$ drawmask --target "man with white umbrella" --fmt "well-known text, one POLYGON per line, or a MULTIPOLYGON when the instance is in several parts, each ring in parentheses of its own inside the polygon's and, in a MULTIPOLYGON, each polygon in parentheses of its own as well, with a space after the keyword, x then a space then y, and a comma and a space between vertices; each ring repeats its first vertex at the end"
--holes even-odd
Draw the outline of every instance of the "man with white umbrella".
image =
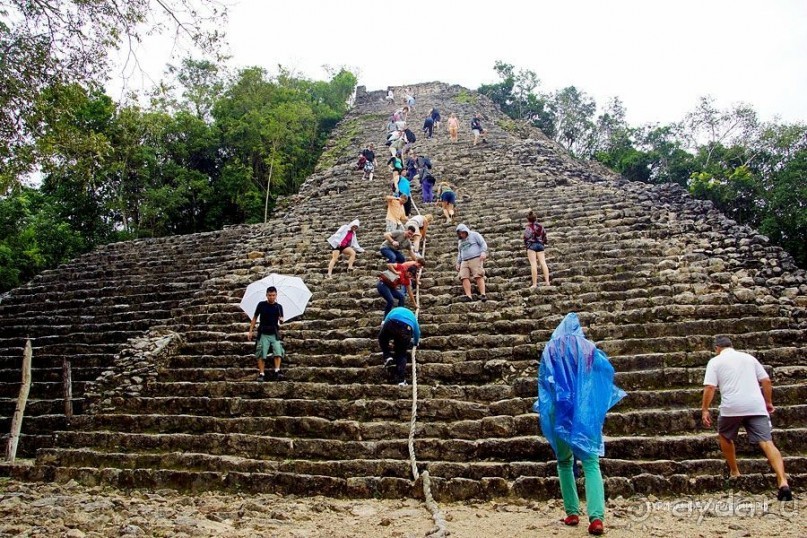
POLYGON ((277 301, 277 289, 273 286, 266 288, 266 301, 259 302, 255 310, 250 326, 248 338, 252 340, 255 327, 259 317, 260 321, 258 328, 258 336, 256 348, 256 355, 258 359, 259 374, 257 380, 265 381, 265 363, 270 347, 274 360, 274 375, 277 380, 282 380, 284 377, 280 369, 282 358, 285 354, 279 334, 279 326, 284 322, 283 307, 277 301))

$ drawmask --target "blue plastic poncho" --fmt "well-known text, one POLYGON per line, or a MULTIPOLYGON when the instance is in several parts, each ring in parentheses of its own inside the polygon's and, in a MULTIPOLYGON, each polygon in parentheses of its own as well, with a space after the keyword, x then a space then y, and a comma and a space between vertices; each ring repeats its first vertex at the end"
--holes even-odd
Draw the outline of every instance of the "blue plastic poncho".
POLYGON ((575 313, 570 313, 562 321, 553 333, 542 354, 538 375, 538 398, 533 408, 540 413, 540 424, 543 433, 554 450, 558 453, 557 440, 561 439, 569 445, 577 459, 584 459, 604 455, 604 443, 602 437, 602 429, 607 411, 627 395, 613 384, 614 370, 606 355, 584 336, 578 317, 575 313))

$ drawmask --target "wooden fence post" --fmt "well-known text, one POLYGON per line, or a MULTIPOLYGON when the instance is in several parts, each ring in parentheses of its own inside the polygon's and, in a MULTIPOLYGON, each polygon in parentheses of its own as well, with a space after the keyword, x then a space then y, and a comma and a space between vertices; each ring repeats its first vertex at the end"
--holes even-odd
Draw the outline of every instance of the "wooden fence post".
POLYGON ((11 464, 15 461, 24 412, 30 390, 31 380, 32 347, 30 338, 26 342, 23 356, 22 373, 22 384, 18 398, 16 408, 13 416, 10 435, 7 450, 7 459, 11 464))
POLYGON ((73 416, 72 393, 72 382, 71 363, 65 356, 63 359, 63 387, 65 402, 65 413, 68 424, 69 424, 73 416))

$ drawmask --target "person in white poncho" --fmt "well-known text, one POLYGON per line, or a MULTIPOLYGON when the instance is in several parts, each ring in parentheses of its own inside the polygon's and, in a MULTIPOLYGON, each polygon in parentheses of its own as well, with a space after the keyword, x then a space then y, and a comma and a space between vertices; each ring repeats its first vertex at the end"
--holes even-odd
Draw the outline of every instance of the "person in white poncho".
POLYGON ((351 222, 340 227, 332 236, 328 238, 328 242, 332 249, 332 256, 328 268, 327 276, 331 279, 333 270, 341 254, 343 254, 348 257, 347 261, 348 265, 348 271, 354 271, 353 266, 357 253, 361 253, 365 250, 359 246, 356 234, 360 224, 360 220, 356 219, 351 222))

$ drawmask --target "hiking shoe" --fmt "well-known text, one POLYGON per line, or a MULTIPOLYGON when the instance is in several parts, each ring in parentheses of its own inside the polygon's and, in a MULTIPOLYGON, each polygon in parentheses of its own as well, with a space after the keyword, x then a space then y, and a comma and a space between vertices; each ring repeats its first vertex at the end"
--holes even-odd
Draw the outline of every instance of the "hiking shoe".
POLYGON ((263 373, 259 373, 259 374, 257 377, 256 381, 261 382, 265 381, 265 374, 263 373))
POLYGON ((473 300, 473 298, 468 296, 465 296, 465 295, 460 298, 459 297, 459 302, 472 302, 473 300))
POLYGON ((274 372, 274 377, 276 381, 281 381, 285 380, 285 376, 282 371, 279 370, 274 372))
POLYGON ((408 384, 406 380, 404 380, 400 382, 399 381, 398 386, 407 386, 408 384))
POLYGON ((481 294, 479 297, 479 300, 483 302, 487 301, 487 298, 485 294, 481 294))
POLYGON ((602 521, 598 519, 594 519, 590 524, 588 528, 588 533, 594 535, 602 535, 604 531, 604 526, 602 521))
POLYGON ((577 515, 569 515, 564 519, 562 520, 565 525, 570 526, 577 526, 579 523, 579 516, 577 515))
POLYGON ((793 499, 792 492, 789 486, 783 486, 778 489, 777 498, 778 501, 792 501, 793 499))

